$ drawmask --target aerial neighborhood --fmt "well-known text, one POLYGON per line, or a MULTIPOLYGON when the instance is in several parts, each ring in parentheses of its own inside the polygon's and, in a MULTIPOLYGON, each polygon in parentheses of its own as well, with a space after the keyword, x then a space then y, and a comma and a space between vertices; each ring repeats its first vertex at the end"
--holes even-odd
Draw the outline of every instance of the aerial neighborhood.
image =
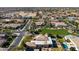
POLYGON ((0 10, 0 51, 79 51, 79 8, 67 8, 61 7, 63 8, 57 7, 35 7, 37 8, 33 7, 32 8, 30 7, 21 7, 13 8, 15 7, 11 8, 7 7, 5 8, 1 7, 0 10))

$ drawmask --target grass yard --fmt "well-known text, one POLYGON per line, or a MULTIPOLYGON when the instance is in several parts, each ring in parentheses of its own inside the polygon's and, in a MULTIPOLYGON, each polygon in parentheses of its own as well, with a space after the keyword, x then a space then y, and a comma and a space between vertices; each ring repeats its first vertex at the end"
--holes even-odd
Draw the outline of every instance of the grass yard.
POLYGON ((57 41, 61 43, 65 42, 66 41, 62 38, 63 39, 57 39, 57 41))
POLYGON ((29 42, 32 40, 32 36, 25 36, 25 38, 23 40, 24 43, 29 42))
POLYGON ((69 34, 67 30, 65 29, 54 29, 56 30, 52 29, 48 29, 44 28, 40 30, 42 31, 39 33, 43 34, 48 33, 48 34, 59 35, 68 35, 69 34))

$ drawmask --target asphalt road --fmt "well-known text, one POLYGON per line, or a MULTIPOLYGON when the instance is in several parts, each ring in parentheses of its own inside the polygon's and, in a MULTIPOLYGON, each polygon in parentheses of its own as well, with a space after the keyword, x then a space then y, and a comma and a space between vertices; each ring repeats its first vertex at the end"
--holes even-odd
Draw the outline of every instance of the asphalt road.
POLYGON ((8 50, 12 50, 11 49, 16 47, 18 45, 25 33, 26 32, 20 32, 19 36, 16 37, 11 44, 8 49, 8 50))
POLYGON ((31 20, 28 20, 27 24, 25 25, 23 29, 19 31, 19 36, 16 37, 13 41, 8 48, 9 51, 13 48, 17 47, 21 40, 25 34, 25 31, 24 30, 28 29, 30 25, 31 20))

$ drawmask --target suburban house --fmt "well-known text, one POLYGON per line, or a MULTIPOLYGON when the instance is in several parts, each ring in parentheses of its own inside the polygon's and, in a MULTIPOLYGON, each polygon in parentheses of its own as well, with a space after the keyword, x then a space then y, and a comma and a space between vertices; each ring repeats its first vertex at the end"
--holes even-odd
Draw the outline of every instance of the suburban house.
POLYGON ((68 25, 63 22, 57 21, 51 21, 50 23, 53 25, 55 25, 55 27, 62 26, 66 26, 68 25))
POLYGON ((0 45, 1 45, 7 41, 5 38, 5 34, 4 33, 0 33, 0 45))
POLYGON ((66 44, 68 47, 69 50, 72 46, 73 47, 77 50, 79 50, 79 42, 78 44, 79 40, 79 37, 71 35, 68 35, 63 38, 67 41, 68 40, 70 40, 70 42, 66 42, 66 44))
POLYGON ((48 36, 47 34, 44 35, 40 34, 38 35, 37 35, 33 38, 34 39, 30 41, 32 42, 26 42, 26 45, 35 49, 46 48, 47 48, 53 44, 52 41, 53 40, 49 37, 48 36))
POLYGON ((39 19, 39 20, 35 22, 35 24, 37 27, 41 27, 45 24, 43 19, 39 19))

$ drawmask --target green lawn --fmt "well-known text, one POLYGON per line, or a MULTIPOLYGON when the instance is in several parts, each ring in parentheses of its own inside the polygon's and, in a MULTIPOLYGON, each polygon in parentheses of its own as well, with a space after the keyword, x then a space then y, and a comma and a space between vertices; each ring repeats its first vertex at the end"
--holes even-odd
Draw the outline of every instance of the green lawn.
POLYGON ((29 42, 32 40, 32 36, 25 36, 25 38, 23 40, 24 43, 29 42))
POLYGON ((42 28, 40 33, 42 34, 49 33, 47 34, 59 35, 68 35, 69 34, 67 30, 63 29, 58 29, 54 30, 52 29, 48 29, 44 28, 43 30, 42 28))
POLYGON ((63 39, 57 39, 57 41, 61 43, 65 42, 66 41, 62 38, 63 39))

